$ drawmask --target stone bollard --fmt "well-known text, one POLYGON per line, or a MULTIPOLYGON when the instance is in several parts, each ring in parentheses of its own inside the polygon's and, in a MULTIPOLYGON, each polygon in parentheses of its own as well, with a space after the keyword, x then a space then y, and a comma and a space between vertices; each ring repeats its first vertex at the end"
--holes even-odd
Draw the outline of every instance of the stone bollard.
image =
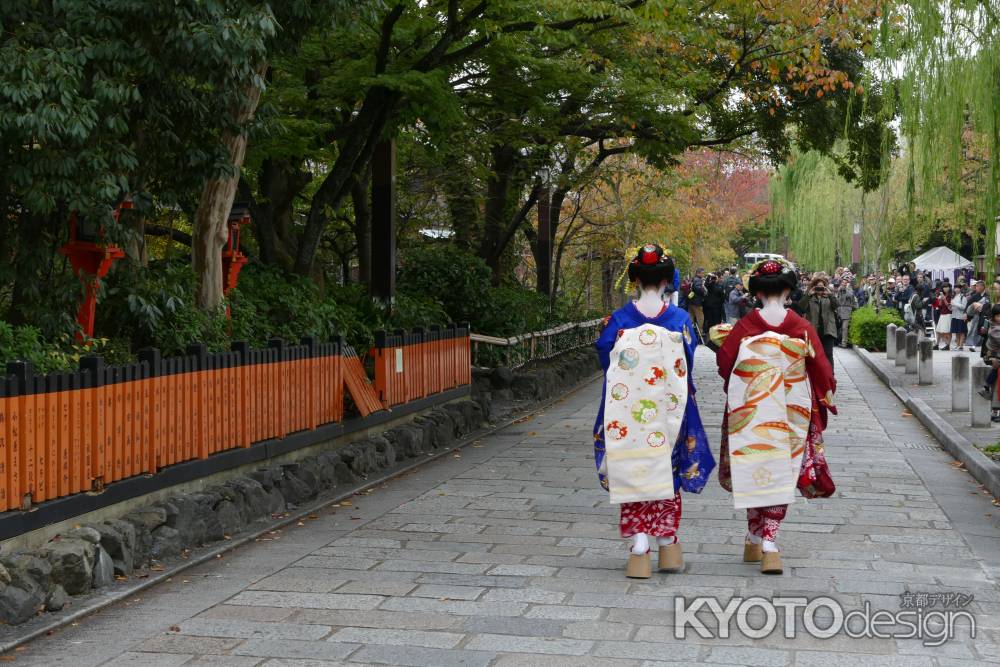
POLYGON ((971 369, 972 386, 971 399, 971 427, 986 427, 991 425, 992 405, 991 397, 984 398, 978 393, 980 389, 985 383, 990 367, 980 363, 975 363, 971 369))
POLYGON ((898 327, 895 333, 896 337, 895 350, 896 348, 895 361, 895 366, 900 367, 904 367, 906 363, 906 337, 907 333, 904 327, 898 327))
POLYGON ((933 357, 934 341, 926 338, 919 341, 918 364, 918 383, 921 385, 930 385, 934 384, 934 374, 933 357))
POLYGON ((970 407, 969 362, 969 357, 962 355, 955 355, 952 359, 952 390, 951 395, 953 412, 964 412, 969 411, 970 407))
POLYGON ((895 360, 897 350, 896 347, 896 335, 897 325, 890 323, 886 328, 886 355, 889 360, 895 360))
POLYGON ((910 374, 916 374, 918 370, 918 334, 914 332, 906 333, 905 340, 905 373, 910 374))

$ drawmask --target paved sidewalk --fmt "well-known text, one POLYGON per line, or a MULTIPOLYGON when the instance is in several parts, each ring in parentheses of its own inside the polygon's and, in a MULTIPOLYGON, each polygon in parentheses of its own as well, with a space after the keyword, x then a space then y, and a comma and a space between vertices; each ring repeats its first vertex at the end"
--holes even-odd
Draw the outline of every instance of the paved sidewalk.
MULTIPOLYGON (((969 357, 970 367, 980 362, 981 357, 978 351, 972 352, 965 348, 961 351, 949 351, 935 350, 933 354, 934 384, 921 386, 918 382, 916 374, 906 374, 903 367, 895 367, 895 360, 889 360, 884 352, 870 352, 870 358, 878 364, 880 369, 899 382, 911 396, 921 399, 969 440, 973 444, 980 447, 995 444, 1000 436, 1000 424, 993 424, 987 427, 971 427, 971 412, 951 412, 952 366, 952 359, 959 356, 969 357)), ((972 387, 974 392, 979 387, 972 387)))
MULTIPOLYGON (((762 577, 754 565, 740 563, 745 522, 713 477, 702 496, 685 495, 681 533, 687 564, 684 572, 630 582, 622 574, 627 549, 617 535, 617 513, 595 481, 589 434, 600 390, 595 384, 538 415, 368 494, 208 565, 197 567, 123 605, 108 609, 13 655, 14 665, 90 665, 326 667, 366 664, 431 666, 660 667, 701 662, 724 665, 1000 665, 1000 528, 997 508, 950 459, 856 355, 837 352, 840 414, 827 433, 827 450, 839 489, 836 498, 794 504, 779 537, 787 570, 781 577, 762 577), (674 638, 674 596, 715 595, 725 604, 732 596, 829 595, 851 610, 870 602, 874 608, 895 610, 904 591, 973 594, 979 633, 973 641, 961 627, 958 638, 936 649, 914 640, 783 637, 780 629, 756 642, 735 633, 728 639, 674 638)), ((696 370, 700 406, 717 449, 723 397, 711 354, 701 349, 696 370)))

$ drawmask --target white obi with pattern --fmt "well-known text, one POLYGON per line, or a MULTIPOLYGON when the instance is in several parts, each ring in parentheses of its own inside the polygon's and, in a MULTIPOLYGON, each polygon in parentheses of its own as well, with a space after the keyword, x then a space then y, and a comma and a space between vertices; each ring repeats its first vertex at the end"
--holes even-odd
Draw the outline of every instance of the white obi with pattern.
POLYGON ((647 324, 623 330, 610 354, 610 365, 606 374, 604 417, 604 439, 610 502, 615 504, 674 498, 675 493, 672 458, 672 451, 680 433, 688 398, 688 371, 682 334, 654 325, 647 324))
POLYGON ((728 386, 728 442, 734 503, 736 509, 788 504, 793 502, 811 416, 811 396, 805 361, 809 351, 807 342, 773 332, 743 339, 728 386))

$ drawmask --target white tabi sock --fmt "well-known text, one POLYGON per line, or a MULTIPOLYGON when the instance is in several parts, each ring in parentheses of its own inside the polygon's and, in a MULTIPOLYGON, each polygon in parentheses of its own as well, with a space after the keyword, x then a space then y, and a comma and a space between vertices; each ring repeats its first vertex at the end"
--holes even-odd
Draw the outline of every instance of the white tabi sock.
POLYGON ((760 545, 762 542, 762 538, 748 531, 746 539, 746 542, 756 545, 760 545))
POLYGON ((649 541, 647 535, 644 533, 637 533, 634 537, 633 545, 631 550, 633 554, 640 555, 647 553, 649 550, 649 541))
POLYGON ((657 537, 657 546, 662 547, 668 546, 678 542, 676 535, 671 537, 657 537))
POLYGON ((762 540, 762 550, 765 552, 773 553, 780 552, 775 542, 767 540, 762 540))

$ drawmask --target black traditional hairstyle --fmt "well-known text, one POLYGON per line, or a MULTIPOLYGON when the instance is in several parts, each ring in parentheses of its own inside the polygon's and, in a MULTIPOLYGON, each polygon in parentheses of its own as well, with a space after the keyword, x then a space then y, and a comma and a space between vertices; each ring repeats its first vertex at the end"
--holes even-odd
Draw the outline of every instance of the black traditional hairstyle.
POLYGON ((750 292, 755 295, 774 296, 782 294, 786 290, 793 290, 797 286, 798 278, 793 268, 785 261, 773 259, 767 259, 759 262, 750 269, 749 288, 750 292))
POLYGON ((666 255, 662 247, 655 244, 647 244, 639 249, 636 257, 632 259, 628 266, 628 277, 630 281, 637 282, 643 287, 658 286, 664 282, 673 283, 675 272, 675 266, 672 258, 666 255))

